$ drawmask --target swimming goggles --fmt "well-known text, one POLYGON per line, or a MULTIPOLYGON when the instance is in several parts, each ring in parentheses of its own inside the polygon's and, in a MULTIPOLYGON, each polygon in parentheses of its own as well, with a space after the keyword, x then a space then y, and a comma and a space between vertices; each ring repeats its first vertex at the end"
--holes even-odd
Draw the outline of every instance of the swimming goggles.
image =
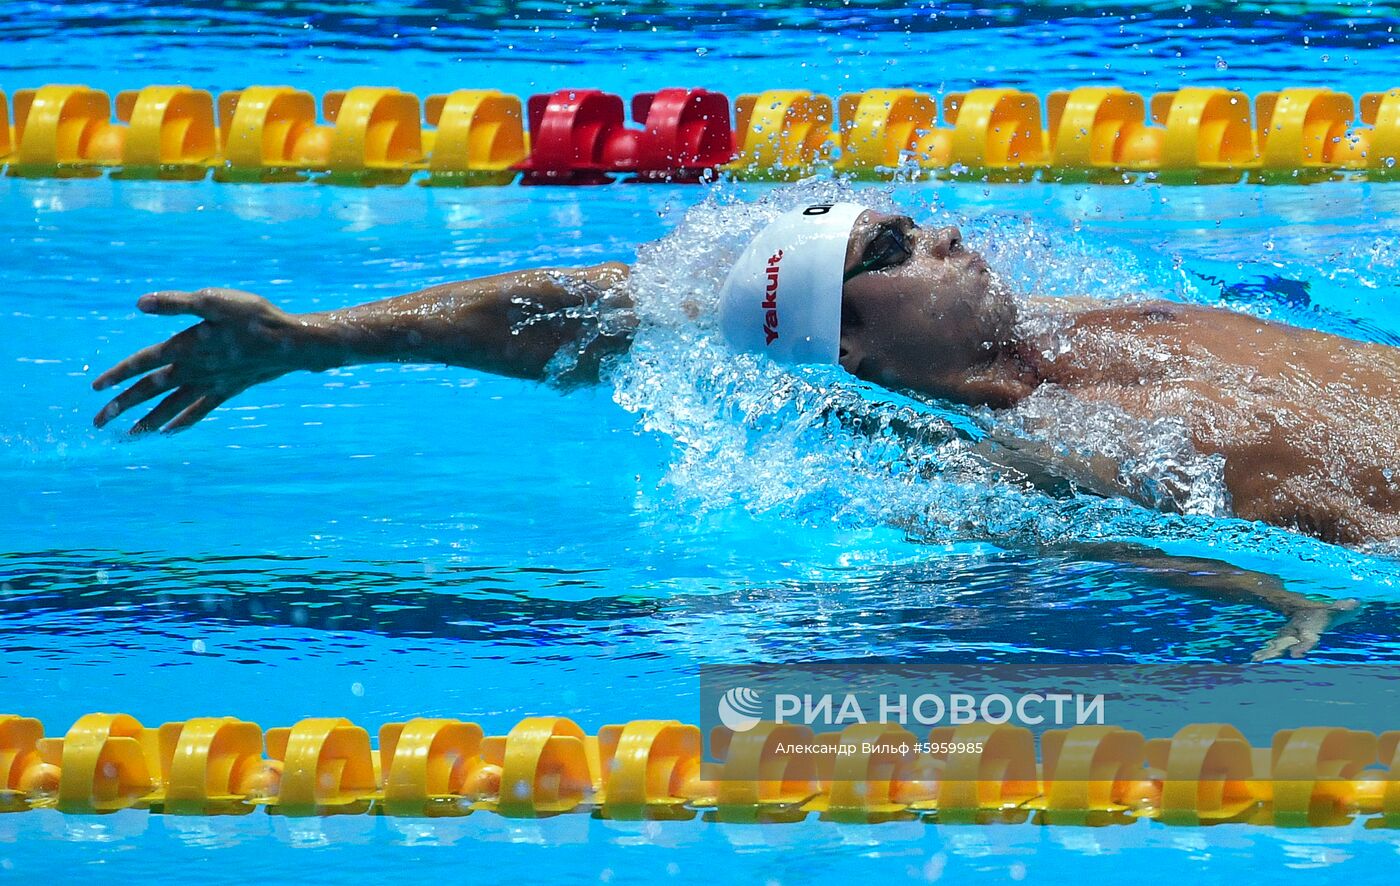
POLYGON ((860 263, 844 274, 843 283, 867 271, 879 271, 896 265, 908 259, 913 253, 913 247, 907 233, 895 224, 885 224, 866 247, 860 263))

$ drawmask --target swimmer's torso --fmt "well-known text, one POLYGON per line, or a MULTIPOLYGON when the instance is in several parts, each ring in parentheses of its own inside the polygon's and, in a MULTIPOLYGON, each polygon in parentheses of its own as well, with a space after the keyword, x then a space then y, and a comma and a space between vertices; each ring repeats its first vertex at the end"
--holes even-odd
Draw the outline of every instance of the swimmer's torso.
POLYGON ((1400 350, 1269 322, 1227 310, 1152 302, 1075 311, 1050 339, 1038 374, 1082 400, 1115 405, 1145 419, 1172 415, 1185 422, 1197 451, 1225 456, 1225 479, 1237 516, 1296 529, 1344 544, 1400 537, 1400 350))

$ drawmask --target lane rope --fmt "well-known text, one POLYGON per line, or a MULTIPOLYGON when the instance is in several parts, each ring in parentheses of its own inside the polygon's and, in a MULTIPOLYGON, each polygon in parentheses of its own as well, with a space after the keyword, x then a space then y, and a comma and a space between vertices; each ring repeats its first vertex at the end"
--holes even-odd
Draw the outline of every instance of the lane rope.
POLYGON ((1400 87, 1354 97, 1325 87, 1297 87, 1250 96, 1224 87, 1189 87, 1148 97, 1113 86, 1085 86, 1040 96, 1013 88, 982 88, 936 96, 913 89, 875 89, 833 98, 804 90, 771 90, 734 99, 702 88, 674 88, 634 95, 626 111, 622 97, 594 89, 562 90, 521 99, 498 90, 476 89, 420 97, 395 88, 361 86, 320 96, 288 86, 253 86, 215 94, 185 86, 151 86, 115 95, 81 85, 48 85, 0 95, 0 161, 12 176, 201 179, 235 182, 314 181, 362 185, 604 184, 614 180, 700 182, 726 177, 747 180, 792 180, 824 170, 856 179, 964 178, 991 181, 1129 182, 1146 178, 1167 183, 1310 182, 1354 177, 1380 181, 1400 178, 1400 87))
POLYGON ((1400 827, 1400 730, 1380 734, 1330 727, 1281 730, 1268 748, 1253 748, 1240 731, 1226 724, 1188 724, 1170 738, 1153 738, 1115 726, 1083 725, 1043 733, 1038 742, 1026 727, 980 722, 935 728, 922 738, 896 724, 861 724, 821 735, 800 724, 760 722, 738 733, 718 726, 709 736, 708 759, 699 727, 672 720, 636 720, 587 733, 568 717, 524 718, 504 736, 487 736, 477 724, 449 718, 420 718, 381 726, 375 743, 365 729, 341 717, 314 718, 267 730, 233 717, 199 718, 148 728, 127 714, 84 714, 62 737, 46 736, 38 719, 0 714, 0 812, 52 808, 71 814, 106 813, 126 809, 185 815, 235 815, 257 811, 294 816, 366 813, 413 817, 492 813, 520 819, 580 812, 611 819, 693 819, 739 822, 788 822, 816 815, 827 821, 862 823, 902 820, 1107 825, 1150 819, 1177 826, 1233 822, 1285 826, 1340 825, 1364 817, 1366 827, 1400 827))

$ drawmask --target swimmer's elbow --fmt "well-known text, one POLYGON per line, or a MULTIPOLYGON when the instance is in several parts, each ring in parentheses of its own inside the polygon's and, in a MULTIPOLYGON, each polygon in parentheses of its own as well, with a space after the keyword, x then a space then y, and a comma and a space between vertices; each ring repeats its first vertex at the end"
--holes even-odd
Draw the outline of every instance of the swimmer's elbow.
POLYGON ((619 288, 630 278, 631 266, 621 261, 608 261, 596 265, 575 269, 570 275, 581 278, 596 287, 605 288, 619 288))
POLYGON ((631 266, 621 261, 610 261, 572 271, 570 275, 585 282, 600 294, 605 294, 607 303, 614 307, 630 308, 633 303, 627 284, 630 279, 631 266))

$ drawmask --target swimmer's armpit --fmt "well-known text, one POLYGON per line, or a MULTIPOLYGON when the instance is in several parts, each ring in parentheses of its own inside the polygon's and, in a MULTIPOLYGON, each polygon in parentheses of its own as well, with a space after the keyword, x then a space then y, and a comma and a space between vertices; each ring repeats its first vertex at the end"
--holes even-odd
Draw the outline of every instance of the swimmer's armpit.
MULTIPOLYGON (((1082 455, 1055 447, 1045 442, 1025 439, 995 428, 974 446, 975 451, 994 467, 1011 472, 1013 477, 1057 498, 1083 493, 1105 498, 1119 497, 1135 499, 1134 491, 1120 480, 1118 464, 1102 456, 1082 455)), ((1160 502, 1148 505, 1160 507, 1160 502)))
MULTIPOLYGON (((911 443, 936 445, 954 438, 963 439, 967 444, 967 454, 999 472, 1003 481, 1014 484, 1025 484, 1055 498, 1066 498, 1082 493, 1103 497, 1134 497, 1133 490, 1120 481, 1117 464, 1103 457, 1083 456, 1061 450, 1044 442, 1025 439, 994 429, 984 437, 974 438, 961 432, 943 419, 913 410, 894 408, 851 392, 844 396, 837 392, 819 392, 814 389, 808 393, 822 402, 827 414, 851 430, 874 437, 890 432, 911 443)), ((946 468, 955 454, 940 452, 946 468)))
POLYGON ((330 312, 291 315, 252 293, 226 289, 155 292, 142 297, 137 305, 145 314, 197 316, 201 322, 126 358, 93 380, 93 388, 100 391, 136 379, 97 414, 93 423, 100 428, 128 410, 157 397, 164 398, 131 428, 134 434, 187 429, 243 390, 296 370, 320 371, 341 366, 375 362, 442 363, 524 378, 542 379, 557 354, 571 348, 568 382, 595 381, 604 359, 628 349, 636 323, 627 286, 629 267, 618 262, 583 268, 524 271, 438 286, 407 295, 330 312))

